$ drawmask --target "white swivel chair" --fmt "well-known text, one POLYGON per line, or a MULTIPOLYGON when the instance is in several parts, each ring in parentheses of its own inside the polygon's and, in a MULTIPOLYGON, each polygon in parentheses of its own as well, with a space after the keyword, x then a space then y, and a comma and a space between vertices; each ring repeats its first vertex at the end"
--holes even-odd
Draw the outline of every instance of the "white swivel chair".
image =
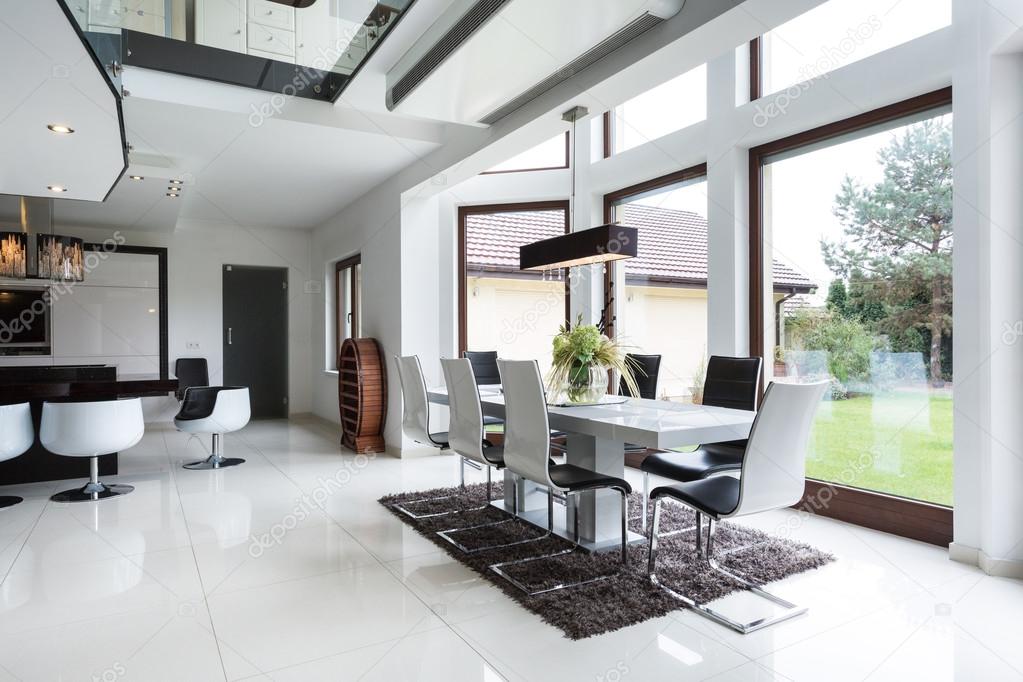
POLYGON ((648 562, 648 576, 652 582, 702 615, 744 634, 766 627, 801 614, 807 610, 769 593, 753 582, 723 569, 714 559, 712 546, 715 521, 789 507, 797 503, 804 494, 806 453, 813 420, 829 381, 806 384, 772 383, 767 390, 755 420, 743 455, 739 477, 719 476, 659 487, 650 494, 654 505, 648 562), (696 514, 696 551, 700 557, 706 559, 711 569, 749 588, 751 592, 783 607, 777 615, 746 622, 739 622, 660 583, 655 572, 661 504, 668 497, 694 510, 696 514), (709 519, 706 548, 702 546, 702 518, 705 514, 709 519))
MULTIPOLYGON (((570 464, 553 464, 549 456, 551 436, 544 385, 536 362, 498 360, 505 400, 505 427, 504 458, 506 469, 519 476, 548 488, 548 534, 553 533, 553 500, 555 491, 562 493, 574 504, 574 540, 579 543, 579 530, 578 495, 584 492, 605 489, 613 489, 621 494, 621 562, 627 564, 628 529, 628 496, 632 491, 630 484, 623 479, 570 464)), ((602 576, 578 583, 564 584, 538 591, 532 591, 504 570, 505 566, 520 564, 569 553, 573 548, 556 553, 493 564, 489 568, 529 595, 582 585, 611 577, 602 576)), ((517 514, 518 503, 516 498, 514 505, 517 514)))
MULTIPOLYGON (((21 455, 30 449, 34 440, 34 430, 30 407, 28 402, 17 404, 0 406, 0 461, 6 461, 21 455)), ((23 501, 22 497, 14 496, 0 496, 0 508, 10 507, 23 501)))
POLYGON ((187 389, 179 412, 174 419, 175 427, 181 431, 194 434, 210 434, 212 439, 210 456, 204 460, 184 464, 183 468, 197 470, 219 469, 244 463, 244 459, 223 457, 221 438, 224 434, 239 430, 249 423, 251 414, 249 390, 247 387, 202 387, 194 386, 187 389))
POLYGON ((141 399, 134 399, 87 402, 44 402, 40 430, 40 442, 48 451, 62 456, 90 458, 90 480, 83 488, 66 490, 50 497, 55 502, 78 502, 99 500, 129 493, 135 488, 129 485, 104 484, 98 480, 98 456, 129 449, 140 441, 144 433, 144 426, 141 399))

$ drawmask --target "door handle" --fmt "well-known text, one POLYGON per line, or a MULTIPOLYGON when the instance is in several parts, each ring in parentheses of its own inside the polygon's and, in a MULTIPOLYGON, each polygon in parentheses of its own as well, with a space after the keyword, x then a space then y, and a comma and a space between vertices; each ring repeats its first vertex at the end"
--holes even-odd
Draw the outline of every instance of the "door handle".
POLYGON ((232 329, 230 326, 227 331, 227 339, 228 345, 232 345, 233 344, 232 337, 232 329))
POLYGON ((353 315, 350 311, 347 315, 347 321, 350 325, 351 324, 353 317, 353 315))

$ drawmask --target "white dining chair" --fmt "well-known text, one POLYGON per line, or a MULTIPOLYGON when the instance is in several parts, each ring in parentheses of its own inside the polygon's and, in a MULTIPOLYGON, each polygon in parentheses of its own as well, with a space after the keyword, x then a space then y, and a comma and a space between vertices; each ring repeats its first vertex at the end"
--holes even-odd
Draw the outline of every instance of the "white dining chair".
POLYGON ((245 428, 251 417, 251 406, 249 388, 239 386, 191 386, 185 391, 182 405, 174 420, 175 427, 181 432, 193 434, 208 434, 212 437, 210 454, 206 459, 182 464, 183 468, 194 470, 220 469, 239 465, 245 462, 244 458, 223 457, 223 441, 225 435, 245 428))
MULTIPOLYGON (((792 506, 802 498, 804 492, 806 454, 813 420, 829 381, 804 384, 772 383, 768 388, 752 427, 742 460, 739 477, 718 476, 655 488, 650 495, 654 506, 648 560, 648 576, 651 582, 686 604, 700 614, 744 634, 758 630, 802 614, 807 610, 770 593, 753 581, 722 568, 713 555, 714 524, 719 521, 792 506), (716 572, 747 587, 751 592, 783 608, 775 615, 746 622, 740 622, 661 583, 656 574, 658 535, 662 501, 672 499, 693 510, 696 515, 696 552, 716 572), (709 519, 706 546, 702 544, 702 518, 705 514, 709 519)), ((732 553, 749 547, 741 547, 728 551, 732 553)))
MULTIPOLYGON (((577 547, 580 540, 578 498, 580 493, 604 489, 613 489, 621 494, 621 562, 627 564, 628 527, 628 496, 632 490, 630 484, 623 479, 570 464, 552 464, 550 457, 550 426, 544 385, 536 361, 498 360, 505 400, 505 426, 504 459, 506 468, 518 476, 547 487, 548 535, 554 533, 554 492, 561 492, 573 506, 575 524, 573 535, 577 547)), ((562 583, 535 592, 508 573, 504 568, 573 552, 574 547, 558 552, 494 564, 489 568, 524 592, 534 595, 578 586, 613 577, 606 575, 574 583, 562 583)), ((513 507, 517 514, 518 506, 517 495, 513 495, 513 507)))

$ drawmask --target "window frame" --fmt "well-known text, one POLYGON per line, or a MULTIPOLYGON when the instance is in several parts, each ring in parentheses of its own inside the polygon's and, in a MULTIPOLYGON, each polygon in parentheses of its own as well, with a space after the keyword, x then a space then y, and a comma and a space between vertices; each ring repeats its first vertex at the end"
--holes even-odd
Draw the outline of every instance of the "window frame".
MULTIPOLYGON (((470 215, 535 211, 563 210, 565 234, 571 233, 571 208, 569 200, 553 200, 549 201, 473 205, 458 206, 457 270, 458 274, 458 339, 458 357, 462 356, 468 348, 468 326, 467 255, 466 251, 467 221, 470 215)), ((563 274, 565 290, 565 321, 570 323, 571 299, 570 269, 565 268, 563 274)))
MULTIPOLYGON (((953 100, 952 87, 947 87, 753 147, 749 151, 749 228, 748 239, 749 261, 749 355, 764 358, 766 340, 764 326, 764 203, 765 197, 764 170, 768 157, 791 151, 933 110, 949 107, 953 100)), ((808 478, 803 499, 795 506, 805 511, 932 544, 947 546, 953 539, 953 508, 876 491, 872 491, 808 478)), ((760 386, 763 393, 766 374, 766 365, 760 386)))
POLYGON ((337 368, 337 361, 343 341, 349 338, 358 338, 361 334, 361 320, 358 313, 361 296, 361 285, 358 273, 357 266, 361 266, 361 253, 335 262, 334 292, 335 296, 335 366, 337 368), (346 270, 350 270, 348 284, 351 290, 351 309, 348 313, 352 318, 351 326, 353 333, 353 337, 345 337, 342 332, 343 324, 341 293, 341 286, 343 274, 346 270))
POLYGON ((479 175, 500 175, 512 173, 518 173, 535 172, 553 170, 563 170, 571 168, 571 135, 570 131, 565 131, 564 136, 564 160, 562 165, 556 166, 548 166, 532 168, 519 168, 503 170, 489 170, 480 172, 479 175))

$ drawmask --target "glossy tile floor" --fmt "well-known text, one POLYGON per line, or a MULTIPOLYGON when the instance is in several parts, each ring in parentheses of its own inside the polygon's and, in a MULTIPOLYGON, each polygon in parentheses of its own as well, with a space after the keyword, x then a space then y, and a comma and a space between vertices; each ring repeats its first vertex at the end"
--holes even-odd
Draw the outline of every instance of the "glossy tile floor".
MULTIPOLYGON (((339 453, 333 432, 323 421, 256 422, 226 441, 226 454, 248 459, 241 467, 215 472, 181 470, 180 462, 203 457, 204 444, 166 426, 150 425, 143 442, 122 455, 122 474, 115 479, 137 487, 128 497, 74 505, 51 504, 47 496, 68 483, 2 487, 0 493, 26 495, 24 504, 0 512, 0 680, 447 680, 817 680, 1023 680, 1023 653, 1017 618, 1023 611, 1023 583, 987 577, 975 569, 951 562, 941 549, 830 521, 784 512, 761 515, 752 524, 811 543, 839 555, 836 564, 776 584, 776 592, 811 608, 805 617, 744 638, 683 611, 603 636, 573 643, 422 539, 374 502, 383 493, 452 484, 456 479, 455 460, 450 456, 403 460, 382 456, 370 460, 339 453)), ((739 597, 727 606, 740 612, 750 606, 739 597)))

